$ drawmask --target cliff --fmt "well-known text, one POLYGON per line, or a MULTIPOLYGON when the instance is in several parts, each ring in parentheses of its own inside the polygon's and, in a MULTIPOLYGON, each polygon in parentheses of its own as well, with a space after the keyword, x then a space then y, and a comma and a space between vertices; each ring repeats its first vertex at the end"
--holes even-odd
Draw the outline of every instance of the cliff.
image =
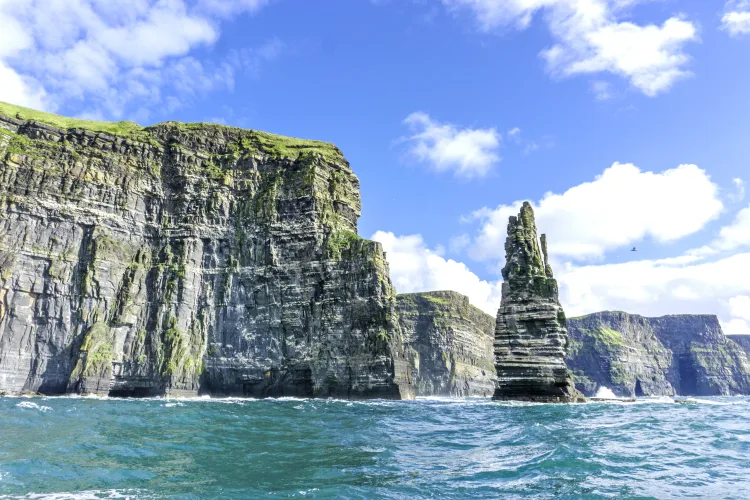
POLYGON ((744 350, 750 360, 750 335, 727 335, 728 339, 734 342, 744 350))
POLYGON ((109 123, 78 121, 0 103, 0 391, 56 394, 70 392, 120 395, 199 394, 258 396, 372 397, 411 398, 410 371, 395 313, 395 296, 381 245, 356 236, 360 207, 359 182, 339 150, 332 145, 223 126, 168 122, 145 128, 129 122, 109 123))
POLYGON ((495 318, 469 304, 469 298, 449 291, 397 295, 397 310, 408 356, 411 361, 416 396, 492 396, 494 389, 495 375, 493 345, 495 318))
POLYGON ((679 315, 650 318, 619 312, 603 312, 568 320, 571 344, 568 355, 568 364, 574 372, 577 387, 588 396, 604 385, 620 396, 685 395, 730 395, 750 393, 750 363, 743 348, 723 334, 717 317, 709 315, 679 315))
POLYGON ((576 389, 565 361, 568 345, 565 314, 558 300, 558 287, 551 268, 547 261, 547 247, 545 234, 541 236, 541 252, 532 207, 525 201, 518 216, 509 218, 508 235, 505 245, 506 255, 506 264, 502 271, 504 282, 502 286, 502 298, 497 317, 494 347, 497 376, 497 384, 493 399, 502 400, 522 400, 544 402, 574 402, 584 399, 576 389))

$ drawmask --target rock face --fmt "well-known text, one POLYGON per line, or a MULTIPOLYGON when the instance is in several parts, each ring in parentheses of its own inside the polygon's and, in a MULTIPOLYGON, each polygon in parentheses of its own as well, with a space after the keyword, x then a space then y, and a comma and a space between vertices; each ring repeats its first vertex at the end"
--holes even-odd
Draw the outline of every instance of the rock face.
POLYGON ((602 312, 567 321, 572 345, 568 355, 568 364, 574 373, 577 388, 587 395, 594 394, 602 385, 620 396, 693 395, 699 396, 750 394, 750 362, 742 348, 723 334, 717 317, 710 315, 679 315, 650 318, 619 312, 602 312))
POLYGON ((727 335, 728 339, 734 342, 742 348, 750 360, 750 335, 727 335))
POLYGON ((450 290, 424 293, 397 295, 397 311, 407 350, 407 354, 411 361, 416 396, 491 396, 494 391, 495 375, 493 345, 495 318, 469 304, 469 298, 450 290))
POLYGON ((497 375, 497 383, 493 398, 499 400, 521 400, 545 402, 574 402, 582 399, 581 394, 575 389, 571 375, 565 363, 568 341, 565 315, 558 299, 558 287, 547 259, 546 237, 542 234, 540 250, 532 206, 527 201, 523 206, 518 217, 510 217, 506 245, 506 264, 503 270, 502 300, 497 317, 494 346, 497 375))
POLYGON ((114 124, 78 121, 0 104, 0 391, 56 394, 70 392, 119 395, 200 394, 256 396, 374 397, 395 398, 413 397, 410 370, 395 313, 395 296, 381 245, 356 236, 360 210, 359 182, 339 150, 332 145, 215 125, 166 123, 144 129, 128 122, 114 124))

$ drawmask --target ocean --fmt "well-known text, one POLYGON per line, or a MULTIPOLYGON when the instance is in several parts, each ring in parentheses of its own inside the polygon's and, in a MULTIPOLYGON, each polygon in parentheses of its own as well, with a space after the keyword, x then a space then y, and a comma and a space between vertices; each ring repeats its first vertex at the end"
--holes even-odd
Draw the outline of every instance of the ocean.
POLYGON ((705 398, 689 404, 676 404, 670 399, 647 399, 632 403, 592 403, 573 405, 496 403, 486 399, 393 401, 194 399, 103 399, 76 397, 0 398, 0 498, 58 499, 143 498, 361 498, 408 499, 437 498, 750 498, 750 398, 705 398))

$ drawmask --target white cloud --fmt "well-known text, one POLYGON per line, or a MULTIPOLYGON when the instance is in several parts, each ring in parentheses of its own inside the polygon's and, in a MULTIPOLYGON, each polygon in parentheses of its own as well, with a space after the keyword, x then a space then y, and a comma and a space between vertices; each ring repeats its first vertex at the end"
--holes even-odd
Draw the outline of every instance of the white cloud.
POLYGON ((729 251, 744 247, 750 247, 750 205, 742 210, 739 211, 734 220, 730 225, 724 227, 720 230, 719 237, 709 246, 716 251, 729 251))
POLYGON ((567 312, 571 315, 583 314, 603 310, 618 310, 647 315, 718 312, 721 301, 750 290, 750 285, 745 277, 750 275, 750 253, 735 255, 715 261, 680 265, 644 260, 613 264, 578 266, 567 263, 555 270, 567 312))
POLYGON ((58 103, 85 102, 81 115, 98 115, 119 120, 124 113, 144 115, 146 107, 162 106, 171 110, 199 92, 220 88, 231 89, 237 67, 229 60, 206 64, 190 54, 198 48, 212 45, 220 36, 220 21, 231 15, 254 11, 267 2, 260 0, 74 0, 68 1, 30 0, 0 0, 0 77, 0 99, 52 111, 58 103), (143 109, 129 109, 133 102, 138 102, 143 109))
MULTIPOLYGON (((719 190, 706 173, 695 165, 683 165, 660 173, 644 172, 632 164, 615 163, 592 181, 574 187, 561 194, 547 193, 535 206, 538 227, 548 235, 551 250, 558 256, 576 259, 600 258, 608 251, 627 246, 648 236, 658 242, 669 242, 697 232, 721 213, 723 206, 719 198, 719 190)), ((518 201, 510 205, 502 205, 494 209, 486 208, 475 211, 471 218, 482 222, 479 234, 470 249, 470 255, 477 260, 503 259, 508 216, 518 214, 522 202, 518 201)))
POLYGON ((742 307, 747 305, 746 297, 738 296, 750 292, 750 282, 746 279, 750 274, 750 253, 741 253, 712 262, 681 264, 676 261, 669 263, 646 260, 615 264, 576 266, 569 263, 556 266, 556 277, 560 285, 561 299, 567 313, 571 316, 606 310, 620 310, 648 316, 658 316, 668 314, 718 314, 727 333, 750 333, 750 328, 745 332, 739 332, 750 310, 742 307), (730 310, 724 305, 729 301, 730 310))
POLYGON ((460 234, 462 235, 452 237, 449 242, 449 248, 452 253, 459 253, 471 244, 471 237, 467 234, 460 234))
POLYGON ((735 193, 733 193, 728 196, 729 200, 734 202, 738 202, 743 200, 745 196, 745 184, 742 178, 734 178, 732 181, 735 187, 735 193))
POLYGON ((738 36, 750 34, 750 1, 745 0, 735 1, 731 0, 726 3, 725 12, 722 18, 722 29, 726 30, 732 36, 738 36))
POLYGON ((30 77, 25 77, 19 74, 9 67, 5 65, 0 60, 0 99, 14 103, 23 106, 34 108, 48 108, 46 92, 36 80, 30 77))
POLYGON ((405 293, 442 290, 453 290, 468 296, 472 304, 491 315, 495 316, 501 300, 501 281, 489 282, 481 279, 467 268, 465 264, 444 258, 426 246, 421 235, 397 236, 390 232, 378 231, 370 238, 381 243, 386 251, 390 269, 391 278, 398 293, 405 293))
POLYGON ((435 121, 427 113, 415 112, 407 117, 403 122, 412 129, 413 135, 405 139, 411 144, 410 154, 419 161, 429 163, 431 167, 437 171, 453 171, 456 176, 465 177, 483 177, 490 171, 491 167, 500 161, 499 149, 501 141, 501 136, 494 128, 484 129, 459 128, 454 125, 435 121))
POLYGON ((733 319, 726 322, 722 322, 722 329, 725 334, 730 335, 750 335, 750 322, 744 320, 738 319, 733 319))
POLYGON ((609 100, 613 98, 613 93, 612 86, 609 82, 596 80, 591 85, 591 90, 594 94, 597 100, 602 101, 609 100))
POLYGON ((729 305, 731 309, 731 313, 734 317, 748 321, 750 321, 750 296, 737 296, 729 299, 729 305))
POLYGON ((199 11, 210 13, 224 17, 232 16, 246 11, 253 12, 270 3, 270 0, 199 0, 197 7, 199 11))
POLYGON ((629 80, 632 85, 648 96, 653 96, 670 88, 677 81, 691 74, 685 68, 690 60, 683 47, 689 42, 699 40, 695 24, 678 17, 671 17, 659 25, 652 24, 642 25, 622 20, 625 9, 643 0, 442 0, 450 10, 469 9, 474 13, 482 30, 488 31, 513 25, 520 29, 528 27, 535 15, 541 10, 556 43, 541 53, 552 75, 564 77, 580 74, 607 72, 619 75, 629 80))

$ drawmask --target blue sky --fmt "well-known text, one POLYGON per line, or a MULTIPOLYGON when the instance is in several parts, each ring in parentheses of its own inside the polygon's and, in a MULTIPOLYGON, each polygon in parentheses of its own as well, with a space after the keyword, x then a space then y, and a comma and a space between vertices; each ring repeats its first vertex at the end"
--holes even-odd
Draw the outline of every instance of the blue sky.
POLYGON ((388 252, 394 282, 400 292, 452 288, 467 294, 475 304, 492 313, 499 303, 505 222, 523 199, 535 204, 541 231, 547 232, 563 303, 570 315, 614 308, 640 314, 718 313, 727 333, 750 333, 750 207, 743 191, 750 160, 750 2, 715 0, 121 0, 0 0, 0 99, 69 115, 110 120, 131 119, 145 125, 167 120, 211 121, 333 142, 343 150, 361 181, 363 205, 359 234, 382 241, 388 252))

